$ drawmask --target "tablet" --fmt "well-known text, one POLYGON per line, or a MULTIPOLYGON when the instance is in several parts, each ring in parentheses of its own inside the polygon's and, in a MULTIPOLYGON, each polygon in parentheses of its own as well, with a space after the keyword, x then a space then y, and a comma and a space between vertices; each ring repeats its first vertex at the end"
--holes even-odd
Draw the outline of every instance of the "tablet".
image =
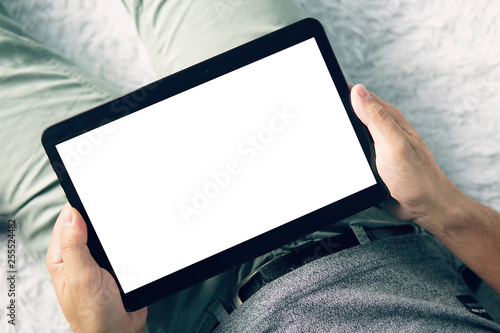
POLYGON ((71 205, 82 213, 88 227, 88 245, 95 260, 116 278, 126 310, 136 310, 193 285, 332 223, 376 204, 385 199, 389 193, 375 170, 373 149, 368 132, 355 115, 350 104, 349 90, 321 24, 313 19, 305 19, 158 81, 129 94, 47 128, 42 135, 42 143, 71 205))

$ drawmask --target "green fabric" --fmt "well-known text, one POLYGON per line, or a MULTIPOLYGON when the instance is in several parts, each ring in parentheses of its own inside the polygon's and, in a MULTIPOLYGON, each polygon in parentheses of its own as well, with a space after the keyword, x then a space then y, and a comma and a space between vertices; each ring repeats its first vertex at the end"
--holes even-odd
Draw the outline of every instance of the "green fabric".
POLYGON ((164 76, 180 70, 285 26, 306 17, 300 7, 292 0, 153 0, 122 0, 135 19, 139 34, 145 45, 155 67, 160 76, 164 76))
POLYGON ((0 151, 1 161, 0 184, 0 229, 6 230, 5 223, 10 219, 16 219, 20 239, 37 261, 43 263, 53 224, 66 200, 47 159, 40 143, 40 137, 45 127, 64 118, 80 112, 111 99, 117 95, 111 87, 88 75, 71 63, 48 49, 25 34, 20 26, 8 17, 3 7, 0 11, 0 98, 1 102, 0 121, 0 151))

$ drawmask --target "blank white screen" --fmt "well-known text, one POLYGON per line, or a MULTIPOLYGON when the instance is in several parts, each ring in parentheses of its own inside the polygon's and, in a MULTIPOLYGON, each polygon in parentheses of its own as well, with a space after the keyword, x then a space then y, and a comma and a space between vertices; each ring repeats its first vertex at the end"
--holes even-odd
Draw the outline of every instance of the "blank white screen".
POLYGON ((121 285, 126 293, 329 204, 371 186, 376 183, 315 40, 311 39, 297 45, 115 121, 110 124, 71 139, 56 146, 121 285))

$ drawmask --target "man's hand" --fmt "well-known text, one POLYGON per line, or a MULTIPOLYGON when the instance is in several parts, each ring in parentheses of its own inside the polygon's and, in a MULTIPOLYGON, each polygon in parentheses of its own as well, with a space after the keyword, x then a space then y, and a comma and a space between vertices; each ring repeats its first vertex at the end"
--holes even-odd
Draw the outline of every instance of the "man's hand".
POLYGON ((351 88, 351 100, 354 110, 359 118, 368 128, 373 138, 376 152, 376 165, 379 173, 389 190, 392 198, 381 206, 398 218, 404 220, 412 220, 436 236, 463 262, 500 294, 500 214, 472 200, 452 184, 437 165, 428 147, 414 129, 404 118, 398 109, 369 92, 361 84, 351 88))
POLYGON ((351 98, 354 110, 359 118, 368 128, 373 138, 376 152, 376 165, 380 175, 390 191, 392 199, 382 204, 383 208, 387 210, 400 220, 411 220, 421 224, 425 228, 433 233, 438 233, 447 226, 441 225, 434 225, 437 220, 441 220, 436 215, 453 207, 462 194, 440 170, 426 144, 415 130, 406 120, 396 107, 382 100, 372 93, 368 92, 363 85, 355 85, 351 91, 351 98))
POLYGON ((87 228, 82 216, 68 204, 62 210, 55 225, 46 258, 46 264, 53 280, 56 293, 64 315, 75 332, 139 332, 144 330, 147 313, 147 308, 131 313, 125 311, 117 285, 109 272, 99 267, 91 255, 87 246, 87 228))

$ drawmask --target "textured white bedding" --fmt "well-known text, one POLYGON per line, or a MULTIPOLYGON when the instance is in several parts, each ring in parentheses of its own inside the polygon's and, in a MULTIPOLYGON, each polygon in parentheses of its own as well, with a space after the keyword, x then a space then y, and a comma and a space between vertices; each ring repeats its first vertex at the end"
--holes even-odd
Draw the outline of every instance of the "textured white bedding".
MULTIPOLYGON (((300 0, 306 12, 322 21, 328 32, 342 67, 352 83, 362 83, 383 98, 398 106, 427 142, 444 172, 465 192, 481 202, 500 210, 500 19, 500 2, 487 0, 469 1, 465 0, 421 1, 399 0, 369 1, 327 0, 300 0)), ((145 51, 138 39, 132 22, 119 0, 0 0, 36 37, 59 51, 95 75, 115 83, 124 93, 150 81, 156 77, 145 51)), ((49 280, 19 248, 17 332, 63 332, 70 331, 59 309, 49 280)), ((0 270, 5 273, 6 241, 3 233, 0 237, 0 270)), ((0 318, 0 332, 17 331, 8 324, 2 311, 0 318)), ((6 280, 0 278, 0 300, 6 299, 6 280)))

